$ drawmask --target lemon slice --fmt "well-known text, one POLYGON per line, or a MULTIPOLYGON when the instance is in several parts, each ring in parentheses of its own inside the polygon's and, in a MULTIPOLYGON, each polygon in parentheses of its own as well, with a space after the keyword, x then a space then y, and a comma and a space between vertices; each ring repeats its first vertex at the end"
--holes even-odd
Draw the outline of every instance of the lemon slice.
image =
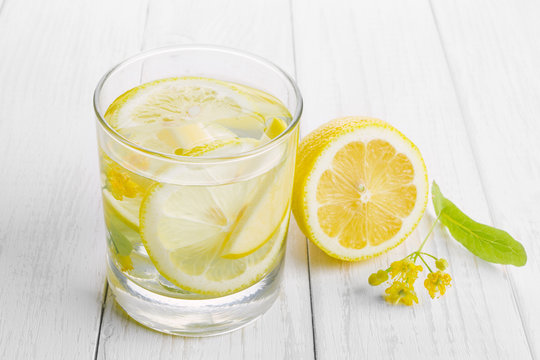
POLYGON ((135 126, 152 124, 169 125, 179 125, 187 123, 208 122, 223 118, 230 118, 242 115, 245 108, 251 108, 253 104, 239 89, 234 89, 221 81, 212 79, 191 77, 183 77, 179 78, 170 78, 153 81, 134 88, 117 98, 114 103, 110 105, 105 115, 108 122, 116 129, 120 131, 135 126))
POLYGON ((174 127, 166 127, 156 133, 157 138, 165 145, 169 146, 171 148, 176 148, 175 153, 188 151, 193 148, 199 146, 203 146, 211 142, 219 140, 231 140, 237 137, 235 134, 222 126, 215 124, 192 123, 174 127))
MULTIPOLYGON (((231 236, 234 240, 229 241, 220 253, 220 257, 228 259, 239 259, 250 255, 254 253, 262 247, 269 241, 275 238, 275 235, 279 233, 280 229, 279 224, 288 223, 288 216, 290 212, 289 206, 287 206, 281 217, 271 216, 269 222, 265 222, 264 217, 253 219, 257 216, 266 215, 261 213, 262 207, 259 207, 257 213, 246 217, 244 224, 246 228, 237 234, 231 236), (278 225, 273 229, 271 225, 278 225), (262 235, 264 234, 271 234, 269 235, 262 235)), ((268 214, 269 209, 265 207, 265 213, 268 214)))
POLYGON ((141 197, 130 198, 124 197, 123 200, 117 200, 108 189, 103 189, 105 223, 108 231, 111 248, 110 254, 119 267, 124 271, 128 271, 134 268, 130 255, 135 245, 141 241, 139 233, 139 207, 141 203, 141 197))
POLYGON ((400 132, 388 124, 378 119, 355 117, 349 117, 335 120, 320 127, 303 139, 299 147, 293 198, 293 212, 301 229, 307 237, 329 255, 344 260, 359 260, 378 255, 398 245, 414 230, 424 213, 428 197, 428 183, 426 167, 418 148, 400 132))
POLYGON ((176 126, 137 126, 123 130, 122 134, 135 143, 160 152, 182 155, 197 147, 203 146, 215 141, 224 141, 236 139, 237 135, 219 124, 209 123, 190 123, 176 126))
POLYGON ((172 153, 176 150, 187 151, 194 147, 202 145, 212 140, 234 139, 239 135, 227 128, 228 124, 227 119, 235 119, 243 124, 253 124, 261 127, 261 116, 254 112, 246 113, 247 109, 252 109, 256 106, 239 88, 230 86, 218 80, 190 77, 183 77, 158 80, 141 85, 123 94, 112 103, 106 112, 105 117, 109 124, 124 137, 137 144, 156 151, 172 153), (220 120, 224 120, 224 124, 219 124, 220 120))
POLYGON ((117 200, 108 189, 104 189, 103 192, 104 205, 106 214, 111 214, 119 219, 128 225, 133 229, 138 231, 139 227, 139 208, 141 204, 142 199, 140 196, 133 198, 124 197, 123 200, 117 200))
POLYGON ((264 216, 257 210, 261 205, 261 190, 275 192, 271 187, 264 189, 266 183, 271 184, 272 173, 244 182, 209 187, 157 184, 149 190, 141 206, 140 217, 140 230, 142 241, 154 265, 165 278, 181 288, 197 293, 211 295, 226 295, 247 287, 261 279, 278 259, 287 228, 287 222, 276 223, 271 219, 274 228, 254 228, 250 223, 258 220, 253 216, 264 216), (232 247, 242 253, 242 257, 229 258, 221 255, 239 255, 231 252, 223 253, 229 242, 238 243, 232 247), (248 249, 240 246, 243 241, 238 239, 251 239, 248 249))
POLYGON ((283 190, 291 188, 292 178, 289 173, 285 174, 285 167, 281 167, 278 171, 271 171, 266 175, 258 186, 259 194, 256 195, 256 202, 240 220, 231 234, 231 238, 225 245, 221 252, 221 257, 234 259, 249 255, 265 244, 278 230, 279 226, 283 221, 288 220, 288 216, 290 212, 289 203, 289 197, 283 194, 283 190))

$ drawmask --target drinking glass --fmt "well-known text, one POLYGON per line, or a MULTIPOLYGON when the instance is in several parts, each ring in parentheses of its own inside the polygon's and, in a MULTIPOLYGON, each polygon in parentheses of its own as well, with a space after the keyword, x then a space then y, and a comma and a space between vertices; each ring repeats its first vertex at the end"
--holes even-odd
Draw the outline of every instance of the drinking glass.
POLYGON ((204 336, 228 332, 243 326, 259 317, 272 305, 278 295, 288 228, 299 120, 302 110, 302 98, 297 85, 283 70, 263 58, 232 49, 212 46, 173 46, 141 53, 120 63, 105 74, 99 82, 94 94, 94 107, 97 120, 97 136, 100 162, 108 260, 108 284, 118 304, 136 321, 157 331, 184 336, 204 336), (280 100, 291 113, 291 121, 280 135, 250 151, 218 157, 192 157, 162 153, 141 146, 120 135, 105 119, 107 108, 121 95, 142 84, 165 78, 186 76, 209 78, 242 84, 265 92, 280 100), (156 187, 188 192, 211 189, 231 197, 242 198, 248 188, 264 197, 267 191, 275 191, 272 200, 256 220, 261 223, 275 219, 277 213, 282 219, 269 241, 247 258, 244 277, 253 282, 248 286, 224 295, 190 291, 171 282, 157 269, 161 266, 149 256, 145 243, 153 239, 144 239, 141 221, 141 206, 156 187), (120 176, 129 176, 139 183, 146 193, 135 199, 114 199, 106 192, 108 169, 112 164, 120 176))

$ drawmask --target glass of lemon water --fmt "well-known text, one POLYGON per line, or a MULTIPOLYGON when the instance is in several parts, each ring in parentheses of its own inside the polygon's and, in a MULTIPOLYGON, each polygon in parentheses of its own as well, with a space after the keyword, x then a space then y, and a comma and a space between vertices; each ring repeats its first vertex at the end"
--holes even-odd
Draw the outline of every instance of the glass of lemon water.
POLYGON ((175 46, 144 52, 121 63, 108 72, 99 82, 94 95, 108 261, 108 283, 119 305, 136 321, 157 331, 186 336, 202 336, 227 332, 243 326, 264 313, 277 298, 288 229, 299 119, 302 109, 302 98, 294 81, 282 70, 264 59, 231 49, 205 46, 175 46))

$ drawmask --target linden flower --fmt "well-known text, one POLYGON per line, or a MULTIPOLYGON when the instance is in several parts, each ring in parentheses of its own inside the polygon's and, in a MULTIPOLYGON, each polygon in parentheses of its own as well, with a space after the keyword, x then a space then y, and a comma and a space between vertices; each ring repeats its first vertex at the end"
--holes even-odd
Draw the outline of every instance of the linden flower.
POLYGON ((390 287, 385 290, 386 295, 385 298, 386 301, 392 304, 396 304, 401 303, 408 306, 412 306, 414 302, 418 303, 418 299, 413 287, 408 284, 409 283, 399 281, 395 281, 390 287))
POLYGON ((428 291, 431 298, 435 298, 438 291, 441 296, 445 294, 447 286, 451 286, 451 276, 448 274, 441 271, 429 273, 424 283, 424 285, 428 291))
POLYGON ((107 173, 107 177, 109 185, 109 188, 114 198, 118 200, 123 200, 123 197, 133 198, 136 197, 140 189, 138 184, 133 181, 128 174, 124 172, 119 170, 115 167, 112 167, 107 173))
POLYGON ((406 259, 395 261, 390 265, 389 273, 392 278, 399 276, 402 280, 403 278, 407 284, 412 285, 416 281, 419 272, 423 270, 422 266, 417 265, 412 261, 406 258, 406 259))

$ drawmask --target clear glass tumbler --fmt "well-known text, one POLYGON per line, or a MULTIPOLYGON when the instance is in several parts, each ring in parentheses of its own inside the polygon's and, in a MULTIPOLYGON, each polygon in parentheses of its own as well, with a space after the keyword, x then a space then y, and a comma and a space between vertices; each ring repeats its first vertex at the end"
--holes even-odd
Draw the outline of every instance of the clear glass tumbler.
MULTIPOLYGON (((174 46, 145 52, 124 61, 105 74, 97 86, 94 96, 105 221, 107 228, 108 282, 118 304, 136 321, 157 331, 184 336, 202 336, 228 332, 243 326, 260 316, 272 305, 278 294, 289 221, 295 157, 298 138, 298 124, 302 109, 302 98, 294 81, 282 70, 265 59, 232 49, 209 46, 174 46), (105 119, 106 110, 119 96, 142 84, 161 79, 184 76, 210 78, 249 86, 274 96, 290 111, 291 119, 283 131, 268 142, 249 151, 217 157, 194 157, 166 154, 140 146, 119 134, 105 119), (166 202, 167 196, 191 198, 204 203, 205 197, 213 197, 218 207, 229 208, 245 204, 242 214, 247 220, 241 225, 263 230, 271 222, 278 224, 264 243, 246 255, 218 258, 220 271, 198 271, 199 259, 196 252, 177 250, 174 256, 184 257, 182 265, 191 262, 189 269, 180 271, 177 277, 170 265, 171 253, 155 254, 147 249, 159 232, 162 213, 176 211, 166 202), (137 187, 133 196, 112 196, 109 187, 122 181, 137 187), (208 291, 194 291, 190 284, 199 289, 207 287, 208 291), (171 277, 181 279, 181 283, 170 281, 171 277), (161 205, 156 205, 160 197, 164 199, 161 205), (259 205, 249 206, 255 200, 259 205), (256 216, 248 213, 257 211, 256 216)), ((192 229, 176 228, 185 240, 192 229)), ((194 244, 203 240, 194 235, 189 241, 194 244)))

